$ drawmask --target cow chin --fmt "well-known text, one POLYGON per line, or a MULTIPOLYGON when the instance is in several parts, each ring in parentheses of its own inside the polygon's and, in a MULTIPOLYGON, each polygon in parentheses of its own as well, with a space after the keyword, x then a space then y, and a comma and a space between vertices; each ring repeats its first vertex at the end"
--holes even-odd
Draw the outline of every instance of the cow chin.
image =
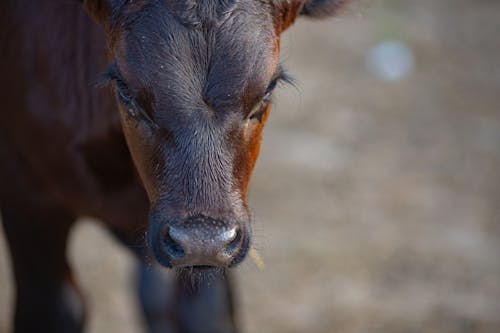
POLYGON ((183 267, 179 267, 174 269, 175 275, 176 280, 181 284, 190 289, 194 291, 204 286, 209 285, 214 282, 225 278, 227 273, 227 268, 223 267, 207 266, 187 266, 183 267))

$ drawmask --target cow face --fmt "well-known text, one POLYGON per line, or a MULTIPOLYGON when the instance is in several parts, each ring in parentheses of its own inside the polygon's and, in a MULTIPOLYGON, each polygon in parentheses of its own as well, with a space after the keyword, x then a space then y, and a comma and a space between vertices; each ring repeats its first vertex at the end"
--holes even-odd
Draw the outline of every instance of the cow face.
POLYGON ((233 266, 244 258, 250 243, 249 213, 246 200, 247 187, 259 152, 262 131, 270 110, 272 93, 278 82, 285 77, 278 60, 280 33, 286 29, 300 13, 312 16, 325 16, 333 13, 342 1, 297 1, 209 0, 204 1, 140 0, 135 1, 87 0, 85 4, 87 9, 106 31, 112 63, 106 75, 114 82, 125 136, 135 164, 149 197, 151 206, 148 234, 149 244, 156 259, 165 266, 233 266))

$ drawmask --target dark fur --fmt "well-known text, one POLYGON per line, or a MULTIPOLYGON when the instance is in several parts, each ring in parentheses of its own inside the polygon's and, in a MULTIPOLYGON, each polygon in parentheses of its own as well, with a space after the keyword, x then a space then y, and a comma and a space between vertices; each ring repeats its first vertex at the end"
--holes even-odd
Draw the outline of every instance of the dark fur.
POLYGON ((323 18, 330 17, 337 14, 350 0, 312 0, 305 4, 301 11, 301 14, 311 17, 318 18, 323 18))

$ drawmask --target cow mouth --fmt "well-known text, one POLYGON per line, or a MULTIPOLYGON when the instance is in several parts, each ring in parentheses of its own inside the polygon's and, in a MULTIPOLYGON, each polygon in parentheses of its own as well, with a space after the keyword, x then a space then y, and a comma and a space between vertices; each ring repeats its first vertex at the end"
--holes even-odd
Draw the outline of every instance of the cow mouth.
POLYGON ((212 284, 214 282, 225 278, 227 274, 227 268, 223 267, 213 266, 200 265, 198 266, 190 266, 178 267, 174 268, 175 275, 177 281, 193 291, 201 287, 212 284))
POLYGON ((204 265, 195 265, 193 266, 189 266, 179 267, 175 269, 179 272, 200 273, 214 273, 222 271, 226 269, 225 267, 214 266, 204 265))

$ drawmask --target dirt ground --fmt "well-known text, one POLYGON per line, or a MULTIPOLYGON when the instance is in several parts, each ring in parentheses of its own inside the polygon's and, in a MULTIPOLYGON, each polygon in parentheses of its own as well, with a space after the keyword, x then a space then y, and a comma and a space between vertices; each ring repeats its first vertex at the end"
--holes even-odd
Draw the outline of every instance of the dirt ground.
MULTIPOLYGON (((252 181, 250 200, 255 216, 255 242, 267 265, 261 271, 249 260, 238 269, 239 319, 245 333, 291 333, 306 332, 329 333, 412 333, 500 332, 500 2, 496 0, 380 0, 366 7, 358 6, 335 20, 316 22, 302 20, 285 35, 282 58, 297 82, 298 88, 284 87, 277 96, 277 105, 266 129, 262 153, 252 181), (366 64, 370 50, 384 40, 398 40, 408 47, 414 59, 414 66, 400 80, 388 81, 376 75, 366 64)), ((72 234, 70 256, 90 309, 88 332, 139 333, 141 324, 130 287, 134 263, 129 255, 106 234, 96 221, 84 220, 72 234)), ((0 231, 0 332, 8 332, 13 292, 4 239, 0 231)))

